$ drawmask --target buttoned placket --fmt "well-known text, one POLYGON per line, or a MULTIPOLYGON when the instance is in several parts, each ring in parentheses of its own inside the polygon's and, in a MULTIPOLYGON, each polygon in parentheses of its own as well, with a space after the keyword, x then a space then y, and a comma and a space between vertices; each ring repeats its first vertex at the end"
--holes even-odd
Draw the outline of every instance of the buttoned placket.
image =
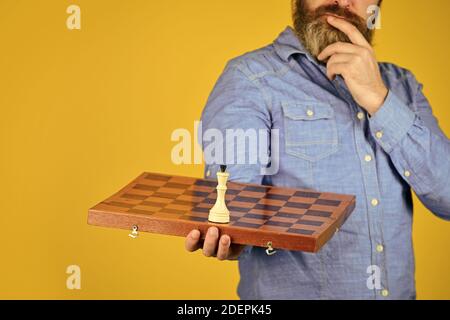
MULTIPOLYGON (((374 150, 370 142, 371 137, 366 136, 365 126, 368 126, 366 112, 361 107, 357 105, 347 88, 343 79, 341 76, 337 76, 333 82, 335 88, 350 107, 354 125, 354 134, 357 153, 360 160, 363 178, 363 184, 366 196, 367 218, 369 225, 369 233, 371 244, 371 257, 372 265, 378 266, 381 271, 381 288, 376 288, 374 293, 376 299, 383 299, 389 296, 386 263, 386 259, 383 236, 383 204, 381 200, 381 195, 378 178, 375 154, 374 150)), ((374 143, 375 148, 379 147, 374 143)))
MULTIPOLYGON (((363 184, 366 196, 367 219, 371 244, 371 266, 366 267, 377 266, 381 271, 381 288, 374 288, 374 299, 384 299, 389 296, 387 269, 386 268, 386 259, 383 236, 383 212, 378 178, 374 148, 379 148, 375 142, 372 147, 370 139, 365 133, 365 128, 368 124, 367 120, 366 111, 356 104, 342 77, 339 74, 331 83, 340 96, 348 105, 353 116, 355 144, 359 159, 360 159, 363 179, 363 184)), ((326 76, 326 67, 316 62, 308 55, 306 55, 309 60, 321 69, 322 73, 326 76)), ((299 67, 298 62, 291 61, 291 66, 299 67)), ((368 278, 371 275, 367 274, 368 278)))

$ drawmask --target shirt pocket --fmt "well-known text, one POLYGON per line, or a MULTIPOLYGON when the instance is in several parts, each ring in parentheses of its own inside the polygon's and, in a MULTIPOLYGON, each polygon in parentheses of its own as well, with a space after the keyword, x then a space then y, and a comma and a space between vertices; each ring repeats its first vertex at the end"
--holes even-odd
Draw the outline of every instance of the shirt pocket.
POLYGON ((338 150, 338 133, 334 110, 331 105, 321 102, 315 101, 307 102, 287 101, 282 103, 282 107, 284 115, 285 143, 286 153, 309 161, 317 161, 325 158, 337 152, 338 150))

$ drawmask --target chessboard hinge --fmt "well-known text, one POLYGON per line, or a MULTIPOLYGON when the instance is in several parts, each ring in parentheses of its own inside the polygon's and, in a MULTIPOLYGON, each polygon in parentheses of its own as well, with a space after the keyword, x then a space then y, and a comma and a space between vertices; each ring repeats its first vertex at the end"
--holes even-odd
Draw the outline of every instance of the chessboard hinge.
POLYGON ((271 241, 270 240, 267 244, 266 254, 269 256, 271 256, 275 254, 276 254, 277 251, 273 248, 273 245, 271 241))

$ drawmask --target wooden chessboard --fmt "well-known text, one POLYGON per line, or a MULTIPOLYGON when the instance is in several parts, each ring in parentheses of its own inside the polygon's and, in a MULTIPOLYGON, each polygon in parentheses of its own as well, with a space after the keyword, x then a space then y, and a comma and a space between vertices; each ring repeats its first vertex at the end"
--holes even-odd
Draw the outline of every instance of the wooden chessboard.
POLYGON ((88 223, 93 225, 131 230, 133 226, 137 226, 139 231, 179 236, 185 236, 193 229, 200 229, 203 239, 208 228, 213 225, 218 227, 221 234, 228 234, 234 243, 265 247, 272 241, 273 249, 299 250, 307 252, 317 252, 329 240, 345 221, 355 207, 355 196, 319 192, 310 190, 286 188, 228 182, 227 186, 226 201, 231 220, 229 224, 217 224, 208 222, 209 211, 215 203, 217 181, 152 173, 143 173, 117 193, 89 210, 88 223))

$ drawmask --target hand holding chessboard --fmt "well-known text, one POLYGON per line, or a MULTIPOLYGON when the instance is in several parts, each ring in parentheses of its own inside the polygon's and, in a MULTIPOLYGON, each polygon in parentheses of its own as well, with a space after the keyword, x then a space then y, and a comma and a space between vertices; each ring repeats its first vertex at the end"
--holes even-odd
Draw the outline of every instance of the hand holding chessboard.
POLYGON ((226 184, 225 204, 229 212, 229 223, 214 223, 209 221, 210 212, 217 201, 217 181, 153 173, 143 173, 117 193, 89 210, 88 223, 92 225, 124 229, 185 237, 191 230, 198 229, 204 239, 208 227, 217 226, 222 234, 230 235, 232 243, 279 249, 317 252, 334 235, 355 208, 355 196, 319 192, 309 190, 247 184, 232 182, 226 184))

